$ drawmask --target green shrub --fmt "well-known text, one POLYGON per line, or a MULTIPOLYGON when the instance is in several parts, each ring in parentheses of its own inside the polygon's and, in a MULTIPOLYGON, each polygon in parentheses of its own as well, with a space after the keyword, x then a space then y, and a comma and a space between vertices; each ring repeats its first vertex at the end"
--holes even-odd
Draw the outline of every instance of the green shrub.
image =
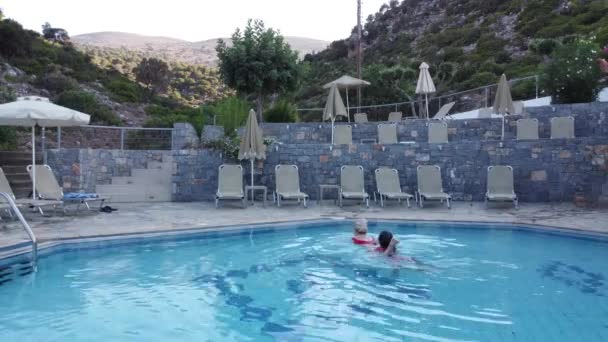
POLYGON ((247 119, 250 108, 250 104, 246 101, 236 96, 235 96, 224 99, 212 106, 212 110, 216 117, 217 124, 223 126, 226 134, 233 134, 234 131, 245 124, 247 119))
POLYGON ((37 82, 36 81, 37 85, 49 91, 53 94, 59 94, 65 91, 77 89, 78 87, 78 82, 72 78, 64 75, 58 72, 51 72, 53 73, 48 73, 39 78, 37 82))
POLYGON ((190 123, 197 131, 200 134, 204 125, 209 121, 209 115, 204 107, 196 108, 185 106, 171 108, 159 105, 151 105, 146 108, 146 112, 150 117, 144 124, 145 127, 161 127, 172 128, 174 123, 190 123))
POLYGON ((299 118, 297 110, 295 105, 285 99, 280 99, 269 109, 264 113, 264 120, 267 122, 281 123, 285 123, 298 122, 299 118))
POLYGON ((69 90, 60 94, 56 102, 60 105, 91 115, 91 123, 100 123, 112 125, 119 125, 121 122, 120 118, 108 107, 98 102, 93 94, 88 93, 76 90, 69 90))
POLYGON ((543 40, 538 40, 531 42, 529 47, 532 51, 541 55, 551 55, 555 49, 559 44, 557 40, 553 39, 541 39, 543 40))
POLYGON ((112 79, 104 84, 106 89, 111 92, 111 97, 115 100, 121 102, 139 102, 142 97, 142 90, 136 83, 131 81, 127 79, 112 79))
POLYGON ((558 48, 553 55, 553 60, 542 69, 541 78, 543 87, 552 97, 554 103, 576 103, 591 102, 595 101, 599 90, 599 81, 601 77, 600 71, 596 64, 596 58, 598 57, 599 51, 597 44, 589 40, 580 39, 574 42, 569 43, 558 48))
MULTIPOLYGON (((12 150, 16 149, 17 145, 17 141, 16 128, 12 127, 0 127, 0 150, 12 150)), ((16 100, 15 94, 11 88, 0 86, 0 104, 5 103, 11 102, 16 100)))

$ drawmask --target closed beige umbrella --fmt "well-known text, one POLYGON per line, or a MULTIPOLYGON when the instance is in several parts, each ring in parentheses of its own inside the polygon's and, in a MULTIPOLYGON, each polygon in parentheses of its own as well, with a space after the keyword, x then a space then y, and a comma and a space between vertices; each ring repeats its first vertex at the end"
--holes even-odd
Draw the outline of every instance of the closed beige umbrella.
POLYGON ((429 65, 424 62, 419 66, 420 71, 416 89, 416 94, 425 95, 425 99, 426 111, 427 120, 429 119, 428 98, 428 94, 436 93, 436 88, 433 81, 428 69, 429 69, 429 65))
POLYGON ((249 159, 251 164, 251 186, 254 186, 254 159, 266 159, 266 147, 263 140, 262 131, 258 124, 255 111, 254 110, 250 110, 247 122, 241 140, 238 157, 239 160, 249 159))
POLYGON ((505 115, 510 114, 515 112, 509 84, 506 75, 502 74, 499 81, 496 95, 493 108, 495 113, 501 115, 502 119, 502 134, 501 139, 504 140, 505 120, 505 115))
POLYGON ((324 121, 330 120, 332 125, 331 141, 334 145, 334 124, 337 116, 347 116, 347 111, 342 101, 337 84, 331 85, 326 105, 324 109, 323 116, 324 121))
POLYGON ((370 82, 360 79, 348 75, 344 75, 339 78, 333 81, 328 83, 323 86, 324 89, 328 89, 335 85, 340 89, 345 89, 346 97, 346 107, 348 122, 350 122, 350 113, 348 93, 349 88, 357 88, 363 86, 367 86, 371 84, 370 82))

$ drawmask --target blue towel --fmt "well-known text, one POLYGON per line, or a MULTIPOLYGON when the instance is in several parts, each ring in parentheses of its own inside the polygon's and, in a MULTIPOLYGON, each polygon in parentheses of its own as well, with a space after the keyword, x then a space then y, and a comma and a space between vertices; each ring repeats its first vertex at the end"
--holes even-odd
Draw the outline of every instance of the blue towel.
POLYGON ((64 195, 64 199, 91 199, 100 197, 95 193, 77 193, 71 192, 73 193, 65 193, 64 195))

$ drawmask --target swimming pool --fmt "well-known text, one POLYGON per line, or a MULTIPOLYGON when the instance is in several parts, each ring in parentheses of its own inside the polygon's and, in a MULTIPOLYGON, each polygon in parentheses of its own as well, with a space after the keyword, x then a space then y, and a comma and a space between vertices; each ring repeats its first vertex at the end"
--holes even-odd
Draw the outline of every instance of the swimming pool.
POLYGON ((403 223, 384 222, 370 223, 370 232, 375 234, 384 229, 392 230, 401 239, 400 252, 417 258, 429 265, 423 270, 412 269, 409 264, 398 264, 350 243, 351 223, 342 221, 295 226, 282 229, 247 229, 221 234, 204 234, 162 241, 139 241, 86 248, 82 245, 42 256, 37 274, 17 265, 0 273, 0 302, 0 341, 146 341, 190 340, 203 341, 411 341, 608 341, 608 242, 602 240, 554 235, 533 231, 461 224, 403 223))

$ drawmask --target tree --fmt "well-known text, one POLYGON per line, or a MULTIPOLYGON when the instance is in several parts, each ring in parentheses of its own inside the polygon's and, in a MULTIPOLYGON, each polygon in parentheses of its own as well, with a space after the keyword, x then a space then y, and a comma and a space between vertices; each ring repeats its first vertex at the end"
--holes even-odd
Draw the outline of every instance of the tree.
POLYGON ((2 10, 0 7, 0 21, 4 19, 4 15, 2 10))
POLYGON ((148 90, 151 99, 156 94, 165 91, 169 84, 170 72, 167 63, 159 59, 153 58, 143 58, 138 66, 133 69, 137 81, 144 85, 148 90))
POLYGON ((17 22, 10 19, 0 21, 0 55, 10 58, 17 57, 27 57, 31 54, 32 46, 32 42, 34 38, 33 34, 29 31, 24 30, 22 26, 17 22))
POLYGON ((232 37, 232 46, 228 46, 225 41, 220 40, 216 48, 219 59, 220 74, 227 85, 241 93, 249 95, 255 95, 257 104, 257 111, 258 119, 262 121, 263 104, 265 96, 276 93, 283 93, 295 90, 300 75, 297 63, 297 52, 293 51, 279 32, 269 28, 265 28, 263 21, 250 19, 244 31, 236 30, 232 37))
POLYGON ((68 33, 65 29, 59 28, 53 28, 47 21, 42 27, 43 37, 48 40, 63 44, 70 43, 70 38, 68 33))
POLYGON ((595 42, 583 39, 579 39, 557 48, 552 55, 552 61, 544 66, 541 75, 541 81, 544 87, 552 97, 554 103, 576 103, 591 102, 595 101, 599 90, 599 82, 601 78, 601 70, 596 66, 596 61, 599 55, 599 49, 595 42))

